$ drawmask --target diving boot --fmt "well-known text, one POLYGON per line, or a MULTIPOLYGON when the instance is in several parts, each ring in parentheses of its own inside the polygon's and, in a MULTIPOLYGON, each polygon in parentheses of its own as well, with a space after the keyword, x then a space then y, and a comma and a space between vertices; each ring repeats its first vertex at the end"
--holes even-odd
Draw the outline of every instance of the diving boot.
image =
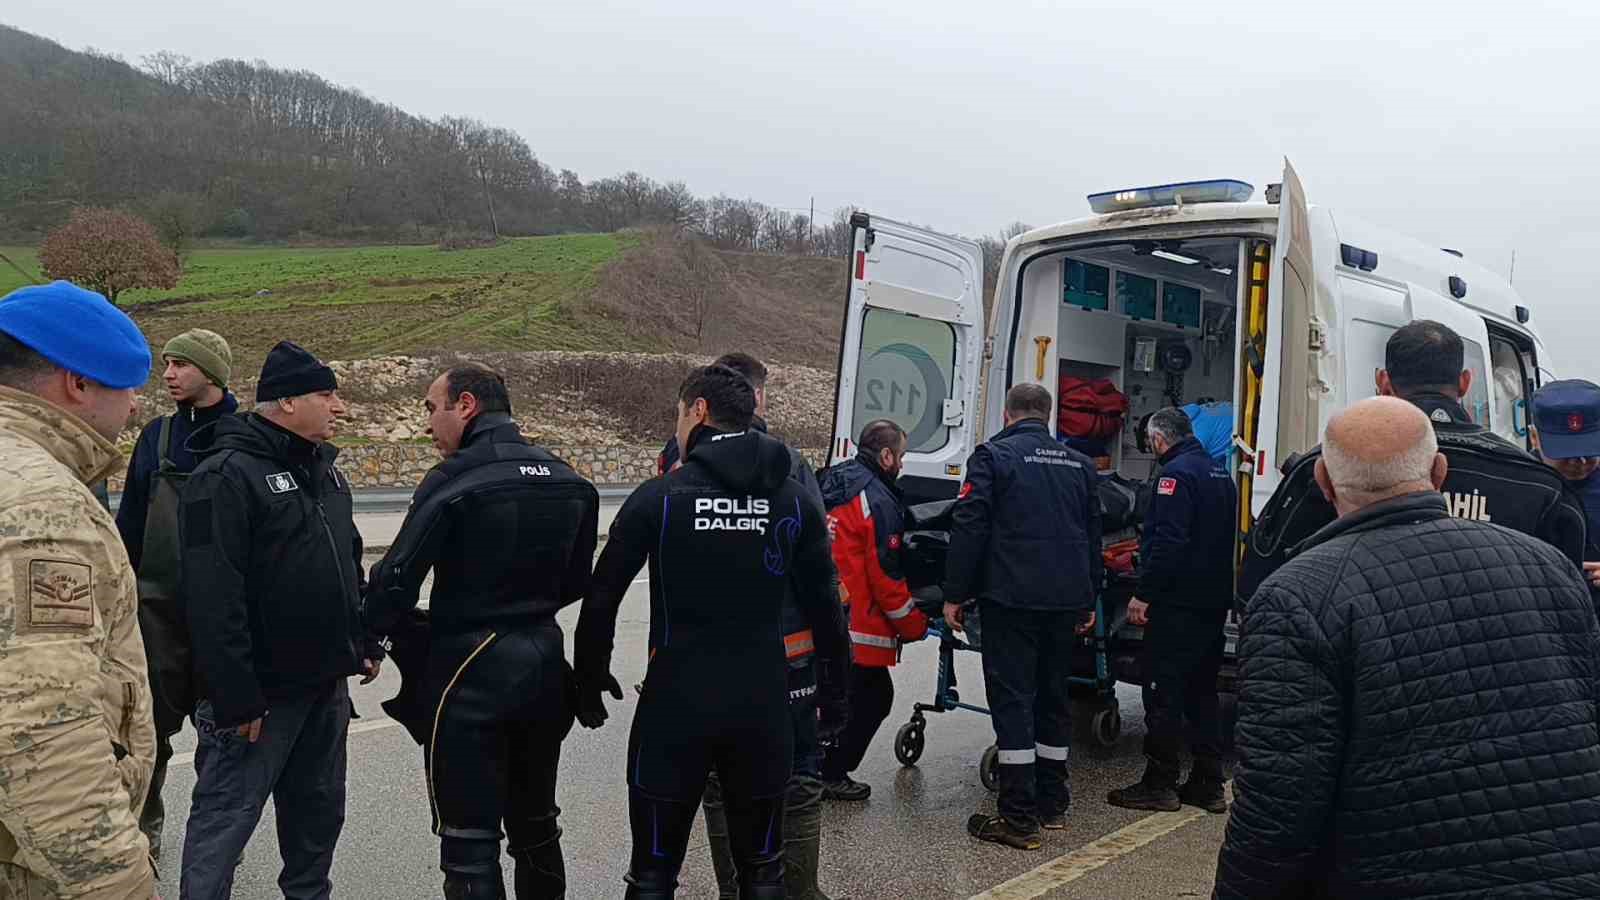
POLYGON ((535 833, 531 839, 538 842, 525 845, 515 844, 508 846, 507 852, 514 862, 514 884, 516 900, 564 900, 566 888, 564 861, 560 844, 561 830, 555 823, 555 816, 534 820, 535 833))

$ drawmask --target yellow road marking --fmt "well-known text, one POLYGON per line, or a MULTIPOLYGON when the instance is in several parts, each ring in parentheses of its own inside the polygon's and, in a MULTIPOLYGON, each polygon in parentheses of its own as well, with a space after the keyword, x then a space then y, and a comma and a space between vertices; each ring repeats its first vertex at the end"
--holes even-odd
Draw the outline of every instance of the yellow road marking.
MULTIPOLYGON (((398 727, 400 723, 391 719, 385 718, 367 722, 359 722, 351 724, 348 730, 348 734, 352 735, 385 729, 393 727, 398 727)), ((188 764, 193 761, 194 753, 190 752, 176 753, 169 762, 169 767, 188 764)))
POLYGON ((1078 879, 1146 845, 1159 838, 1208 815, 1203 809, 1185 807, 1179 811, 1154 813, 1008 881, 973 896, 970 900, 1031 900, 1078 879))

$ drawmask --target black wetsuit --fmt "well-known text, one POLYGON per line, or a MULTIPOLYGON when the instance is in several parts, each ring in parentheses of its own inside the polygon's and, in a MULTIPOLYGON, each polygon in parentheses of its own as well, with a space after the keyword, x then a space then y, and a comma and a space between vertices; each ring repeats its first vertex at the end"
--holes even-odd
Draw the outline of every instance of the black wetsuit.
POLYGON ((459 451, 432 469, 417 490, 406 519, 389 552, 374 569, 363 612, 370 627, 394 640, 392 655, 405 678, 401 694, 383 705, 422 744, 448 899, 504 896, 498 849, 502 825, 516 866, 515 892, 519 900, 543 900, 565 895, 565 879, 555 798, 560 746, 573 721, 561 629, 553 617, 559 609, 580 599, 587 589, 597 536, 598 494, 594 486, 548 452, 528 444, 507 414, 485 413, 472 420, 459 451), (429 571, 435 574, 428 615, 415 612, 420 585, 429 571))
MULTIPOLYGON (((616 615, 627 589, 648 559, 651 590, 650 661, 630 735, 627 762, 633 844, 627 897, 671 898, 707 776, 714 767, 720 775, 743 898, 783 898, 782 848, 784 796, 792 759, 782 605, 788 589, 812 624, 820 666, 840 668, 849 655, 841 609, 833 590, 824 512, 790 476, 791 456, 783 444, 753 430, 729 434, 702 427, 691 437, 686 465, 638 488, 619 511, 598 564, 576 633, 576 667, 585 698, 608 681, 616 615)), ((822 681, 842 686, 842 677, 822 681)))

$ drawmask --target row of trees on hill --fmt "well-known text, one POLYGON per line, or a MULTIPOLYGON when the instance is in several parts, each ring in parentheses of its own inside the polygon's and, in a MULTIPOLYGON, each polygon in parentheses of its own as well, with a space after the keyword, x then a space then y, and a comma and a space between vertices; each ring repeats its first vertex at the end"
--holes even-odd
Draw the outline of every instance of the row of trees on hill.
POLYGON ((435 240, 449 233, 534 234, 664 225, 694 230, 722 249, 841 256, 847 251, 849 209, 816 224, 809 217, 747 199, 696 196, 683 182, 660 182, 635 172, 585 182, 575 171, 547 166, 518 133, 466 117, 423 118, 329 82, 312 72, 277 69, 259 61, 222 60, 204 63, 166 52, 145 56, 137 67, 109 54, 73 51, 18 30, 0 26, 0 199, 0 235, 33 238, 66 221, 74 206, 120 207, 140 212, 179 254, 196 237, 435 240))

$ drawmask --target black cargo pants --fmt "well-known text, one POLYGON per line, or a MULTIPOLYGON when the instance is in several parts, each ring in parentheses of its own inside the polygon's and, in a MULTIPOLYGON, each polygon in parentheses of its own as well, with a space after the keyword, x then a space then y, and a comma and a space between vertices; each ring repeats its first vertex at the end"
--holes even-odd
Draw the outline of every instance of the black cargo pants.
POLYGON ((1221 763, 1221 730, 1217 691, 1217 681, 1225 644, 1224 627, 1227 609, 1201 610, 1162 605, 1151 607, 1143 648, 1146 681, 1142 696, 1147 718, 1144 749, 1148 762, 1144 782, 1161 788, 1174 788, 1181 781, 1181 758, 1187 722, 1189 747, 1194 757, 1194 776, 1219 782, 1224 778, 1221 763))
POLYGON ((979 601, 982 624, 981 649, 986 691, 999 751, 999 814, 1023 834, 1037 832, 1041 816, 1061 815, 1070 803, 1068 766, 1071 726, 1068 680, 1080 611, 1045 611, 1014 609, 986 599, 979 601))

